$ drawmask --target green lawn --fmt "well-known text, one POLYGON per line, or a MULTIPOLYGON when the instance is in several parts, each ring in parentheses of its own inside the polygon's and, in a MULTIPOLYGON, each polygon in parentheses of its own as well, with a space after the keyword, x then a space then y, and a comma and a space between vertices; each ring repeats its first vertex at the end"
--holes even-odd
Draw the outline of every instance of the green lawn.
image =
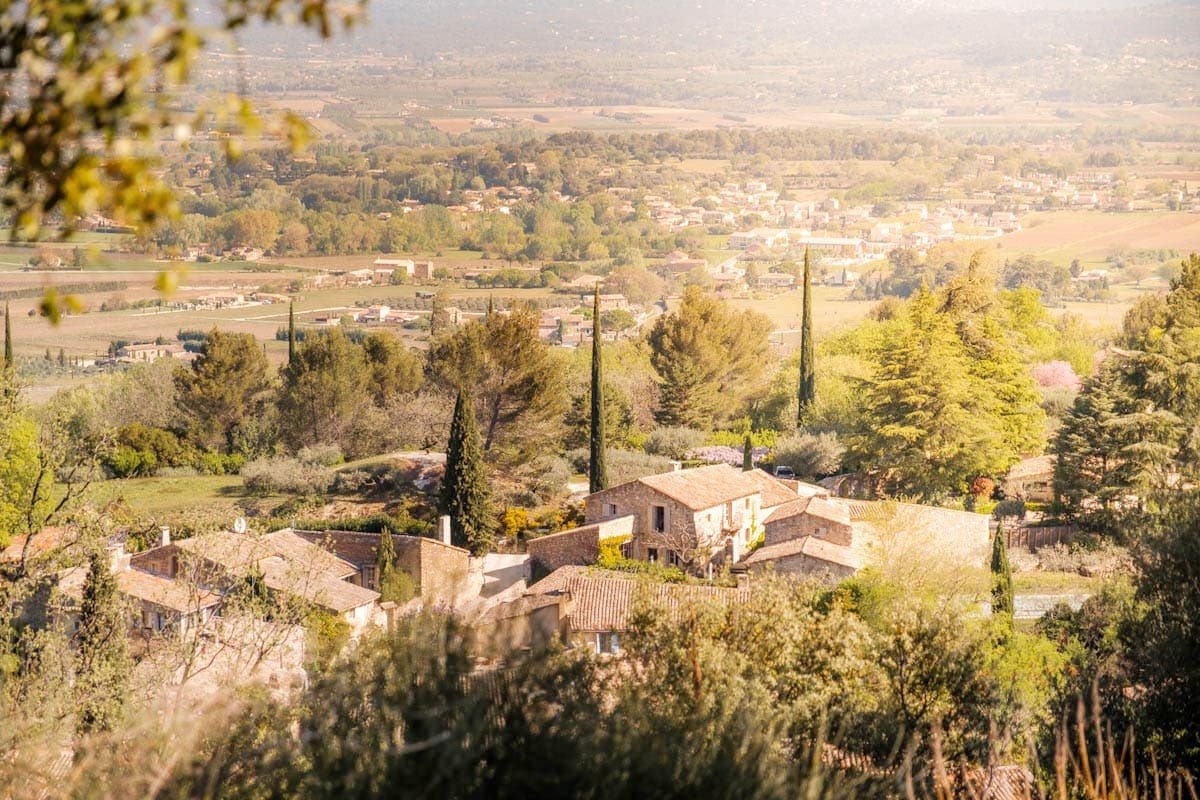
POLYGON ((1097 578, 1090 578, 1075 573, 1039 571, 1013 573, 1013 586, 1016 594, 1084 594, 1097 591, 1101 581, 1097 578))

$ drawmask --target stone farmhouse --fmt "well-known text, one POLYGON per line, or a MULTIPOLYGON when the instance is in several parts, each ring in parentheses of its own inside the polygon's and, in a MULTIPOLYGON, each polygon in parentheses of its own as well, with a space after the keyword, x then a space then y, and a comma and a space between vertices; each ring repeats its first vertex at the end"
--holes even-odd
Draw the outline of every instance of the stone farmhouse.
POLYGON ((492 606, 476 620, 473 627, 477 649, 482 652, 503 653, 526 649, 538 649, 557 639, 570 646, 584 647, 600 654, 614 654, 620 651, 622 637, 631 626, 632 617, 641 602, 665 609, 673 618, 682 617, 685 610, 699 604, 730 604, 746 602, 749 588, 663 583, 641 580, 627 573, 573 565, 564 567, 530 586, 521 598, 492 606))
POLYGON ((844 577, 884 557, 887 541, 923 542, 930 550, 974 566, 981 565, 988 551, 989 533, 987 516, 914 504, 869 502, 836 497, 823 487, 796 481, 777 479, 760 470, 742 471, 724 463, 648 476, 587 496, 584 526, 529 542, 531 573, 535 579, 565 566, 594 564, 604 542, 620 543, 623 555, 638 560, 676 566, 698 575, 727 565, 735 571, 754 572, 768 567, 784 573, 844 577))

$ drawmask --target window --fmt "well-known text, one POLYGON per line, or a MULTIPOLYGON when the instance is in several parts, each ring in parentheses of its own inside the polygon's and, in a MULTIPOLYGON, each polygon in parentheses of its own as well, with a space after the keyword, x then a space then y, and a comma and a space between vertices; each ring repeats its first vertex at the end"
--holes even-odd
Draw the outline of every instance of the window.
POLYGON ((656 533, 661 533, 665 532, 666 524, 665 525, 666 509, 664 506, 653 506, 652 513, 652 531, 656 533))
POLYGON ((595 646, 597 654, 615 654, 620 652, 619 634, 615 633, 597 633, 595 636, 595 646))
POLYGON ((658 548, 652 548, 647 548, 647 560, 651 563, 657 563, 659 555, 658 548))
POLYGON ((374 565, 364 565, 363 570, 363 574, 362 585, 367 588, 376 588, 375 569, 374 565))
POLYGON ((617 516, 617 506, 611 503, 607 505, 608 512, 608 516, 613 517, 617 516))
POLYGON ((673 551, 668 551, 668 564, 671 566, 675 566, 677 567, 682 565, 682 562, 677 552, 673 551))

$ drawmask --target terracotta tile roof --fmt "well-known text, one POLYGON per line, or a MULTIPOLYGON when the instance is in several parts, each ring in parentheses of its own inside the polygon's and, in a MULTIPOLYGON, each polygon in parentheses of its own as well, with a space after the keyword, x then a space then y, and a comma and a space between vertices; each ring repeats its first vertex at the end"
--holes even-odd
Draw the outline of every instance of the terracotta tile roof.
POLYGON ((758 484, 744 472, 726 464, 713 465, 643 477, 639 482, 695 511, 714 507, 733 500, 755 494, 760 490, 758 484))
POLYGON ((799 495, 797 491, 787 484, 760 469, 754 469, 742 474, 755 483, 762 495, 761 504, 763 509, 773 508, 797 499, 799 495))
POLYGON ((849 526, 852 518, 852 514, 847 501, 837 498, 832 498, 825 496, 804 497, 782 505, 769 515, 764 523, 768 524, 800 515, 805 514, 825 519, 849 526))
POLYGON ((525 616, 539 609, 560 604, 564 598, 560 592, 545 594, 528 594, 513 600, 494 604, 487 608, 476 620, 475 624, 489 624, 501 621, 525 616))
POLYGON ((865 560, 862 555, 851 548, 811 536, 806 536, 771 545, 761 547, 739 563, 745 566, 760 565, 784 558, 802 555, 816 560, 847 567, 857 570, 865 566, 865 560))
MULTIPOLYGON (((47 527, 35 536, 29 557, 36 558, 73 541, 73 537, 69 537, 67 529, 59 527, 47 527)), ((28 537, 24 535, 13 537, 8 546, 0 552, 0 563, 15 563, 20 561, 22 551, 28 537)))
POLYGON ((259 536, 255 536, 227 531, 176 541, 180 548, 215 563, 233 572, 242 572, 252 564, 277 555, 290 562, 302 563, 308 569, 340 580, 357 574, 356 566, 289 530, 285 529, 259 536))
POLYGON ((1016 765, 1004 765, 985 769, 977 769, 967 772, 965 778, 973 797, 977 797, 981 800, 1027 800, 1039 794, 1032 775, 1026 768, 1016 765))
POLYGON ((629 619, 637 601, 643 598, 664 607, 675 619, 693 604, 714 602, 723 604, 744 602, 749 596, 749 589, 695 585, 655 583, 622 573, 577 566, 569 566, 561 568, 529 588, 526 595, 569 595, 574 604, 570 617, 571 629, 577 632, 625 631, 629 626, 629 619))
POLYGON ((310 565, 287 560, 277 555, 262 560, 257 564, 263 573, 266 585, 272 589, 296 595, 335 613, 342 613, 363 606, 372 604, 381 596, 376 592, 313 569, 310 565))
MULTIPOLYGON (((115 574, 118 590, 125 596, 141 601, 146 601, 167 609, 184 613, 218 605, 221 598, 210 591, 191 587, 182 582, 168 579, 137 569, 125 569, 115 574)), ((89 570, 81 565, 64 571, 59 577, 58 588, 66 595, 77 601, 82 599, 83 586, 89 570)))

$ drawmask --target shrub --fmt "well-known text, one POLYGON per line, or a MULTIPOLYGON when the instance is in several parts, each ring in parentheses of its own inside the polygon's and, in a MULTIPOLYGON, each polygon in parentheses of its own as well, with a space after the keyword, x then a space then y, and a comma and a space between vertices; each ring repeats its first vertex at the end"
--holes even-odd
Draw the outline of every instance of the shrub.
POLYGON ((1064 388, 1079 392, 1081 388, 1081 381, 1071 365, 1065 361, 1052 361, 1047 363, 1039 364, 1033 367, 1032 374, 1035 381, 1042 387, 1053 387, 1064 388))
POLYGON ((375 477, 372 473, 365 470, 356 469, 337 472, 333 481, 333 492, 337 494, 357 494, 375 483, 375 477))
POLYGON ((333 482, 333 475, 328 469, 304 463, 297 459, 282 458, 278 459, 258 459, 248 463, 240 470, 246 488, 253 492, 264 493, 272 493, 276 492, 303 495, 323 494, 329 490, 333 482))
POLYGON ((415 580, 407 573, 402 570, 394 568, 382 579, 379 588, 382 601, 389 601, 400 605, 405 603, 417 596, 419 588, 415 580))
POLYGON ((302 448, 295 457, 300 462, 307 465, 332 466, 342 463, 344 459, 341 449, 335 444, 320 444, 302 448))
POLYGON ((162 478, 189 478, 198 476, 201 473, 193 467, 187 466, 181 466, 177 467, 164 467, 157 470, 156 476, 162 478))
MULTIPOLYGON (((633 451, 608 449, 606 455, 610 487, 646 476, 670 471, 671 463, 667 458, 633 451)), ((568 451, 565 457, 576 472, 586 473, 588 465, 588 450, 584 448, 568 451)))
POLYGON ((520 504, 534 506, 548 503, 567 495, 566 487, 572 476, 572 465, 564 458, 552 456, 539 456, 516 470, 514 476, 522 491, 515 493, 514 501, 520 504))
MULTIPOLYGON (((386 530, 394 535, 419 536, 433 536, 435 526, 429 522, 411 517, 407 512, 402 511, 393 515, 379 513, 367 516, 335 519, 301 519, 295 522, 295 528, 310 530, 339 530, 356 532, 381 533, 386 530)), ((271 528, 286 527, 292 524, 291 520, 278 519, 281 515, 276 512, 277 524, 271 528)))
POLYGON ((1008 517, 1020 519, 1024 519, 1027 511, 1026 503, 1022 500, 1016 499, 1010 499, 998 502, 993 510, 993 516, 997 519, 1002 519, 1008 517))
POLYGON ((699 447, 704 444, 706 437, 705 432, 683 427, 660 427, 655 429, 648 435, 645 445, 646 452, 653 455, 658 455, 674 460, 682 460, 688 451, 699 447))
POLYGON ((106 465, 115 477, 122 478, 152 475, 157 465, 156 455, 151 451, 141 450, 128 446, 120 446, 108 457, 106 465))
POLYGON ((506 508, 501 516, 501 536, 505 538, 512 539, 516 538, 529 527, 529 516, 527 510, 523 508, 506 508))
POLYGON ((772 460, 775 465, 791 466, 797 476, 812 478, 835 474, 841 471, 842 461, 846 451, 834 432, 816 434, 799 433, 788 436, 778 441, 772 453, 772 460))
POLYGON ((245 457, 239 454, 224 454, 217 452, 204 452, 199 455, 195 462, 196 469, 204 474, 215 475, 238 474, 246 462, 245 457))

